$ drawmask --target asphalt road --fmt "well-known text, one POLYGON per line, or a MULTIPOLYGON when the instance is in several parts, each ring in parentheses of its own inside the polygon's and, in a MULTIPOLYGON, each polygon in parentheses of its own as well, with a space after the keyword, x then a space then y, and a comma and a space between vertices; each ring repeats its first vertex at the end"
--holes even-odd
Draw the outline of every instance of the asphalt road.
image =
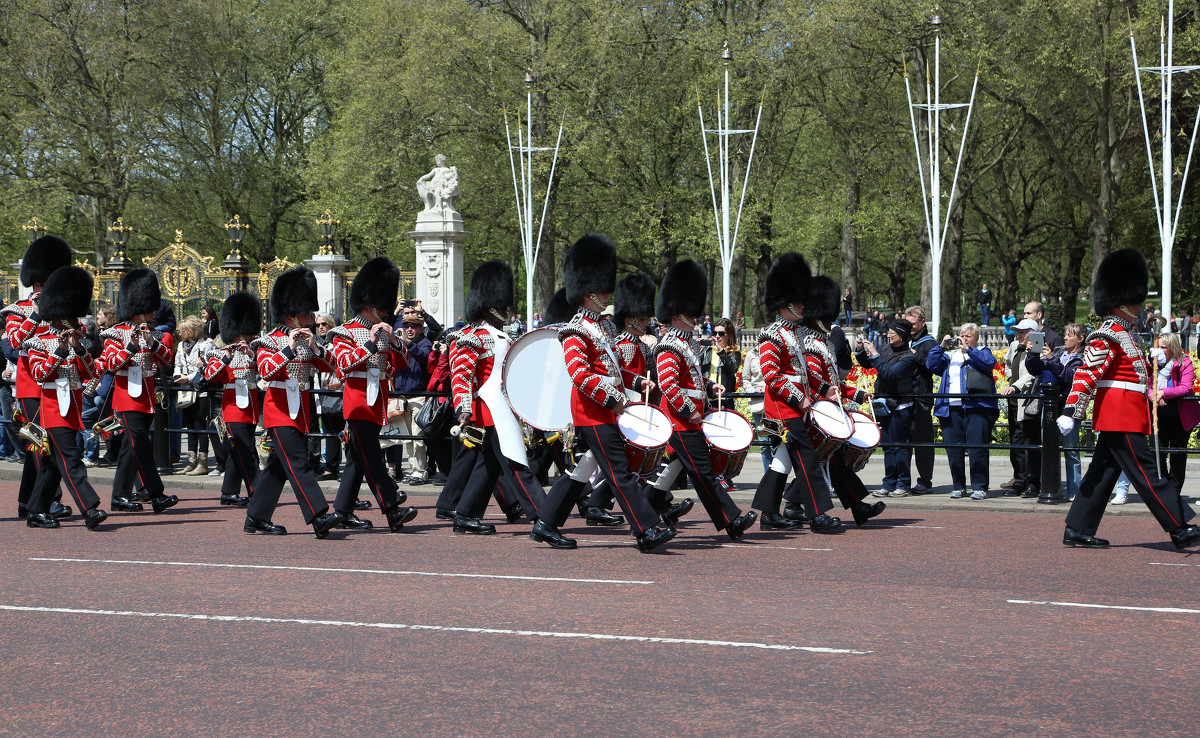
MULTIPOLYGON (((1194 646, 1200 631, 1200 555, 1177 553, 1150 517, 1108 517, 1099 533, 1114 540, 1111 551, 1063 549, 1061 516, 997 510, 890 509, 867 526, 832 535, 751 532, 737 545, 714 531, 697 505, 663 553, 640 555, 625 531, 567 524, 581 548, 557 552, 527 539, 528 524, 501 525, 492 538, 457 536, 432 516, 432 497, 413 497, 422 513, 402 534, 341 532, 319 542, 306 532, 294 499, 281 506, 274 519, 293 530, 286 538, 242 535, 240 511, 219 507, 209 490, 181 491, 184 502, 163 514, 114 514, 98 532, 87 532, 77 516, 56 531, 30 530, 14 518, 16 483, 0 481, 0 555, 7 564, 0 574, 1 732, 17 734, 282 735, 381 733, 455 735, 870 735, 1193 734, 1200 677, 1194 646)), ((382 526, 378 509, 364 514, 382 526)))

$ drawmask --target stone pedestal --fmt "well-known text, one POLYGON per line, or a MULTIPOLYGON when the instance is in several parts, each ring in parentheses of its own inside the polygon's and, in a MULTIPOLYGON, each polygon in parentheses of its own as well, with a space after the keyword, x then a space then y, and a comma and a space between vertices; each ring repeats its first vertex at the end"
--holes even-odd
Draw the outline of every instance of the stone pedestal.
POLYGON ((464 313, 464 241, 467 233, 464 229, 460 213, 453 209, 433 209, 420 212, 417 217, 416 230, 409 233, 416 243, 416 297, 421 300, 424 310, 445 327, 450 328, 464 313))
POLYGON ((343 275, 350 269, 351 261, 340 254, 319 254, 304 262, 313 270, 316 277, 320 310, 341 319, 345 318, 344 312, 347 308, 343 300, 343 275))

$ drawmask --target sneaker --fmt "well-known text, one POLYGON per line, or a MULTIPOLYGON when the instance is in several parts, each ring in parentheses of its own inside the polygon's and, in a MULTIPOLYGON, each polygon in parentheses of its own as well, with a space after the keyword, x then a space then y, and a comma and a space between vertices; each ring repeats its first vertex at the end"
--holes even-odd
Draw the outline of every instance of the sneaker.
POLYGON ((1123 505, 1127 503, 1128 499, 1128 494, 1118 494, 1114 496, 1110 504, 1117 505, 1123 505))
POLYGON ((975 500, 983 500, 988 498, 988 492, 981 490, 977 490, 971 493, 970 499, 975 500))
POLYGON ((964 491, 960 489, 954 489, 950 494, 950 499, 960 499, 964 496, 964 491))
POLYGON ((932 486, 918 480, 918 483, 910 488, 910 493, 914 495, 919 495, 928 493, 932 490, 932 486))
POLYGON ((872 492, 872 495, 878 497, 883 497, 885 498, 889 496, 890 491, 885 489, 879 489, 872 492))
POLYGON ((214 468, 208 472, 207 476, 223 476, 223 471, 218 468, 214 468))
POLYGON ((99 462, 89 459, 84 458, 82 462, 86 468, 93 468, 97 466, 99 462))
POLYGON ((889 497, 896 498, 906 497, 910 495, 909 490, 905 489, 897 489, 889 492, 888 495, 889 497))

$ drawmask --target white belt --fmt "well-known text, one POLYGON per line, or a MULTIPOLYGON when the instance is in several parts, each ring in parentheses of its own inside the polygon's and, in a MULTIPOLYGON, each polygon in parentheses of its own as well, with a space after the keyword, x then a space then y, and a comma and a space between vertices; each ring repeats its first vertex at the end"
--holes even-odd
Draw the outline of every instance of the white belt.
POLYGON ((143 374, 141 367, 134 365, 128 369, 116 371, 117 376, 124 376, 128 378, 127 385, 127 390, 130 397, 135 398, 140 397, 143 393, 143 384, 142 380, 143 374))
POLYGON ((227 383, 222 388, 226 390, 233 390, 235 393, 235 403, 237 407, 244 409, 249 406, 249 390, 248 381, 241 379, 231 383, 227 383))
POLYGON ((71 406, 72 391, 80 389, 81 385, 65 378, 61 378, 53 382, 47 382, 42 384, 42 388, 56 390, 56 398, 60 415, 65 418, 68 414, 71 406))
POLYGON ((349 378, 358 378, 367 380, 366 395, 366 401, 369 406, 373 406, 378 398, 379 394, 381 373, 378 368, 372 367, 365 372, 361 371, 350 372, 347 376, 349 378))
POLYGON ((1147 389, 1145 384, 1121 381, 1117 380, 1098 380, 1097 386, 1103 388, 1110 388, 1121 389, 1133 392, 1141 393, 1145 393, 1147 389))
POLYGON ((20 351, 18 355, 23 358, 27 358, 29 354, 28 353, 27 351, 20 351))
POLYGON ((268 388, 283 389, 286 391, 289 415, 294 419, 298 416, 300 408, 300 392, 307 390, 307 385, 302 386, 298 380, 294 379, 290 379, 284 382, 276 381, 272 381, 268 382, 268 388))
POLYGON ((705 393, 701 390, 693 389, 684 389, 680 391, 682 391, 687 397, 695 399, 702 399, 705 397, 705 393))

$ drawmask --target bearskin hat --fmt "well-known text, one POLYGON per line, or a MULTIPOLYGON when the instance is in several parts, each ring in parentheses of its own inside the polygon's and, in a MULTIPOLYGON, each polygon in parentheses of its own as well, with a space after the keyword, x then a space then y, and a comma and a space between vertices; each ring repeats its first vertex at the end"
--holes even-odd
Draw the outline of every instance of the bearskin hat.
POLYGON ((1145 257, 1135 249, 1127 248, 1112 253, 1104 258, 1097 270, 1092 289, 1095 313, 1100 316, 1105 316, 1115 308, 1124 305, 1139 304, 1145 301, 1148 292, 1149 272, 1145 257))
POLYGON ((823 275, 812 277, 806 296, 802 301, 805 306, 805 317, 823 324, 828 329, 839 316, 841 301, 838 283, 830 277, 823 275))
POLYGON ((224 301, 219 318, 220 335, 223 342, 227 345, 233 344, 245 336, 258 336, 262 331, 263 306, 261 298, 249 292, 240 291, 232 294, 224 301))
POLYGON ((44 285, 52 272, 71 263, 72 251, 66 241, 56 236, 46 235, 34 240, 27 249, 21 263, 20 279, 24 286, 31 287, 36 283, 44 285))
POLYGON ((771 313, 791 303, 805 303, 811 277, 811 271, 804 257, 798 253, 786 253, 777 258, 770 267, 765 281, 764 300, 766 309, 771 313))
POLYGON ((367 262, 353 279, 349 300, 351 314, 356 315, 365 308, 372 307, 388 315, 395 313, 400 282, 400 270, 389 258, 379 257, 367 262))
POLYGON ((619 284, 614 294, 614 321, 619 330, 624 330, 627 319, 642 315, 653 315, 655 311, 655 299, 657 287, 651 278, 644 273, 639 272, 625 277, 619 284))
POLYGON ((38 302, 38 313, 43 320, 65 319, 73 322, 90 313, 94 282, 92 274, 86 270, 76 266, 64 266, 53 271, 45 280, 38 302))
POLYGON ((513 271, 508 264, 499 260, 491 260, 478 266, 472 276, 466 298, 464 316, 469 323, 479 322, 490 308, 506 310, 514 305, 513 271))
POLYGON ((656 317, 661 324, 669 324, 673 316, 681 314, 696 317, 703 314, 707 289, 707 274, 703 266, 694 260, 689 259, 675 263, 667 272, 658 293, 656 317))
POLYGON ((270 302, 273 322, 280 323, 288 317, 314 313, 319 310, 318 289, 315 275, 311 269, 301 266, 284 272, 278 276, 273 287, 270 302))
POLYGON ((601 234, 590 234, 578 240, 571 248, 566 257, 564 265, 565 295, 568 303, 578 307, 587 293, 612 293, 615 289, 617 265, 617 260, 615 247, 609 238, 601 234))
POLYGON ((545 309, 542 314, 542 321, 543 325, 551 325, 570 321, 573 317, 576 311, 576 307, 567 302, 565 288, 557 290, 547 304, 545 309))
POLYGON ((118 319, 124 323, 137 315, 157 312, 162 302, 161 293, 158 279, 155 273, 149 269, 139 268, 126 273, 121 279, 116 308, 118 319))

